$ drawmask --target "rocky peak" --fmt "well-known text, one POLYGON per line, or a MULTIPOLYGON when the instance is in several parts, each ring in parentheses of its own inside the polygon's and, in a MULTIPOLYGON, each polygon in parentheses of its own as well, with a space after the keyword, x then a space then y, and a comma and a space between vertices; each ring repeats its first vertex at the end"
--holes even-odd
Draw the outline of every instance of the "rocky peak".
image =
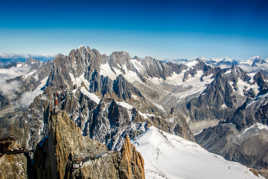
POLYGON ((126 72, 123 70, 127 70, 124 68, 129 68, 130 64, 130 57, 128 53, 129 52, 121 51, 118 51, 114 52, 109 56, 108 61, 109 65, 113 68, 115 68, 119 69, 124 73, 126 72))
MULTIPOLYGON (((183 81, 186 81, 190 76, 193 77, 199 72, 197 71, 202 71, 203 73, 203 74, 200 79, 201 80, 203 80, 204 77, 209 75, 213 73, 216 73, 214 68, 213 68, 209 65, 208 65, 202 60, 198 58, 194 60, 190 63, 195 63, 187 67, 188 68, 186 72, 184 74, 183 81)), ((187 66, 187 63, 186 64, 187 66)))
POLYGON ((190 101, 186 103, 186 107, 192 119, 196 120, 213 119, 221 119, 225 118, 232 113, 228 109, 232 109, 236 103, 235 104, 235 99, 232 95, 233 90, 227 79, 224 76, 222 71, 220 70, 215 74, 215 78, 207 87, 203 92, 203 93, 196 98, 192 98, 190 101), (222 108, 222 106, 226 106, 226 108, 222 108))
POLYGON ((252 57, 250 60, 251 62, 252 60, 252 62, 251 66, 255 67, 259 65, 259 64, 263 64, 267 63, 265 59, 263 59, 259 56, 254 56, 256 57, 252 57))
POLYGON ((122 158, 120 164, 121 169, 120 167, 121 172, 120 174, 120 178, 126 178, 141 179, 145 179, 144 168, 144 161, 140 153, 136 151, 135 147, 132 145, 128 136, 126 136, 125 142, 123 146, 121 151, 122 155, 122 158), (136 165, 132 166, 132 162, 135 161, 136 163, 136 165))
POLYGON ((232 107, 233 103, 231 96, 232 92, 232 88, 226 79, 226 78, 223 77, 222 72, 218 72, 220 73, 217 73, 215 79, 208 87, 205 91, 206 95, 207 94, 206 98, 208 99, 209 103, 209 104, 214 105, 214 104, 219 106, 223 104, 225 104, 230 107, 232 107))
POLYGON ((262 94, 264 94, 268 92, 268 85, 265 80, 265 77, 262 71, 259 71, 254 77, 255 82, 257 83, 260 88, 260 94, 259 92, 260 96, 262 94))
POLYGON ((233 81, 237 81, 238 78, 242 79, 244 81, 249 81, 250 79, 250 78, 245 71, 242 70, 239 66, 235 65, 233 65, 231 69, 231 73, 232 75, 233 81))
POLYGON ((148 75, 150 77, 156 77, 166 79, 167 75, 172 73, 167 73, 170 71, 167 68, 167 64, 165 64, 162 62, 151 57, 145 57, 144 61, 143 59, 142 62, 143 67, 144 65, 146 75, 148 75))
POLYGON ((105 145, 101 144, 98 142, 82 136, 80 128, 77 127, 74 122, 69 119, 68 115, 64 112, 59 112, 56 114, 52 114, 49 120, 49 134, 43 140, 37 148, 34 158, 35 161, 34 166, 36 178, 97 178, 132 179, 144 178, 144 166, 142 157, 130 143, 129 138, 126 142, 121 152, 108 151, 105 145))
POLYGON ((130 83, 121 75, 119 75, 113 83, 113 90, 114 92, 118 97, 119 98, 126 100, 126 99, 130 99, 132 94, 136 95, 140 97, 142 97, 142 95, 140 91, 130 83))
POLYGON ((110 57, 111 57, 112 60, 120 60, 118 61, 122 60, 126 60, 130 58, 130 56, 128 52, 124 51, 116 51, 112 53, 110 57))

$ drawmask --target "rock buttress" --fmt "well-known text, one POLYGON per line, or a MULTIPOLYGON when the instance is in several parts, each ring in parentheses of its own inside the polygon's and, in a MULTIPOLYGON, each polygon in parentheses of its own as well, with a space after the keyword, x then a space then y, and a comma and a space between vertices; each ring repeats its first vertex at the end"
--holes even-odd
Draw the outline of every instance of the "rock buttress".
POLYGON ((142 156, 137 152, 134 146, 130 142, 128 137, 121 152, 109 151, 106 146, 81 135, 81 130, 76 126, 74 122, 69 119, 68 115, 64 112, 59 112, 58 114, 52 115, 49 121, 49 135, 38 147, 35 153, 34 164, 36 178, 71 178, 106 179, 144 179, 144 164, 142 156))
POLYGON ((122 158, 121 159, 119 168, 120 170, 120 178, 125 179, 145 179, 144 168, 144 162, 143 158, 140 153, 136 151, 135 147, 131 144, 129 137, 127 136, 125 140, 125 142, 121 151, 122 158))

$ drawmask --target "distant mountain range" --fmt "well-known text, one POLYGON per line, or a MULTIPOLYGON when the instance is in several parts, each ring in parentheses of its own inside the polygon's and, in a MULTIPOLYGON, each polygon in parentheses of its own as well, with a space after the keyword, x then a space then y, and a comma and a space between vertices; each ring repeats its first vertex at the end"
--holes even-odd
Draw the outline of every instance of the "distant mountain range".
POLYGON ((5 54, 0 54, 0 67, 7 66, 14 64, 18 62, 26 62, 28 58, 29 59, 33 59, 36 60, 43 62, 50 61, 48 60, 53 60, 54 58, 53 56, 49 56, 35 55, 21 55, 5 54))
MULTIPOLYGON (((226 67, 230 67, 233 65, 242 65, 242 64, 250 66, 256 66, 262 64, 266 64, 268 63, 268 59, 265 59, 259 56, 255 56, 248 59, 240 60, 233 59, 228 57, 224 58, 204 58, 206 57, 199 58, 195 58, 198 59, 199 59, 209 64, 216 66, 226 67)), ((189 59, 183 58, 181 59, 172 59, 160 60, 163 62, 169 62, 182 64, 180 63, 186 63, 190 61, 195 60, 195 59, 189 59)))

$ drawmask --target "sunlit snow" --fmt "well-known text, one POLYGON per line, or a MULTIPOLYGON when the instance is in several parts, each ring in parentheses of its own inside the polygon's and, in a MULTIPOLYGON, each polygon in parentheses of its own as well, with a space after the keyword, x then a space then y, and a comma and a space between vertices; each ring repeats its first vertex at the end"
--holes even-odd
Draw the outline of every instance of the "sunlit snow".
POLYGON ((214 154, 210 153, 195 143, 174 135, 161 131, 154 127, 150 127, 144 134, 137 138, 133 142, 139 152, 141 152, 145 162, 145 174, 147 179, 198 179, 202 178, 209 179, 232 179, 230 178, 239 179, 246 179, 263 178, 256 176, 246 167, 238 163, 225 160, 221 156, 214 154))

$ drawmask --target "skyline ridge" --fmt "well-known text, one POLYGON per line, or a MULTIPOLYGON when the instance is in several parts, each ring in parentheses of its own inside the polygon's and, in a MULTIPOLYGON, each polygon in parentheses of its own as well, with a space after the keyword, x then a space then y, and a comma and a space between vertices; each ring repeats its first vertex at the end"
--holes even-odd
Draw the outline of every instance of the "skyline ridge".
POLYGON ((76 50, 82 48, 86 48, 95 49, 97 50, 103 55, 109 56, 113 54, 111 53, 118 52, 125 52, 129 54, 131 58, 137 57, 143 59, 147 58, 145 57, 150 57, 154 58, 158 60, 192 60, 199 59, 214 60, 218 59, 217 60, 221 59, 222 60, 233 60, 244 61, 249 60, 254 58, 258 58, 266 60, 268 60, 268 57, 258 56, 260 55, 252 56, 248 57, 250 58, 234 58, 227 56, 218 56, 210 57, 202 56, 198 56, 190 58, 181 57, 171 58, 164 57, 160 58, 152 56, 149 54, 148 54, 144 56, 139 56, 135 54, 133 54, 126 50, 116 50, 109 53, 104 53, 100 50, 97 48, 92 47, 88 45, 81 45, 76 48, 74 48, 70 49, 67 53, 58 53, 53 55, 45 54, 41 54, 21 53, 11 53, 1 52, 0 50, 0 58, 6 59, 13 58, 28 58, 41 57, 54 58, 59 55, 61 55, 68 56, 69 54, 72 50, 76 50))

